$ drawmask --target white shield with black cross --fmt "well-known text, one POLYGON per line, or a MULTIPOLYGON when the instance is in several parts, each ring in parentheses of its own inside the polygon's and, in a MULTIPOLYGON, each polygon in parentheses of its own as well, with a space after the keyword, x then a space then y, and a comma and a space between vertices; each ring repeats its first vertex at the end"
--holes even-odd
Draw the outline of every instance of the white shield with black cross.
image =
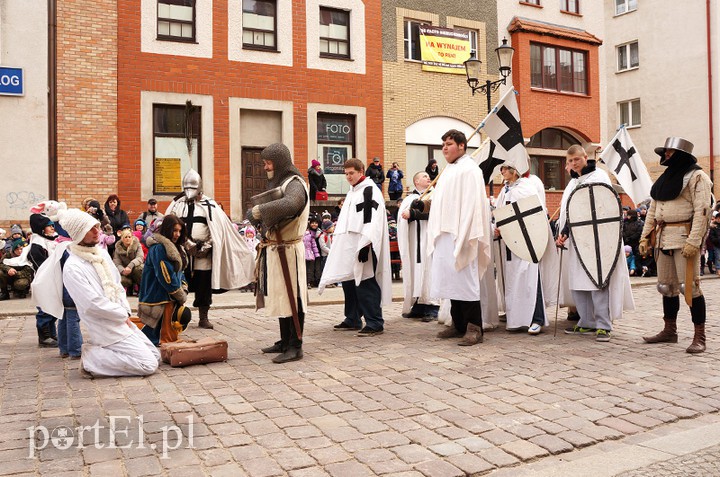
POLYGON ((619 196, 611 186, 603 183, 592 183, 579 185, 570 195, 567 205, 567 218, 566 223, 570 231, 573 246, 579 258, 582 267, 594 285, 601 289, 607 286, 620 256, 622 236, 622 210, 619 196))
POLYGON ((497 228, 500 230, 502 238, 508 248, 516 255, 522 259, 534 263, 538 263, 542 257, 547 245, 548 235, 548 219, 537 195, 531 195, 509 204, 496 208, 493 212, 497 228))

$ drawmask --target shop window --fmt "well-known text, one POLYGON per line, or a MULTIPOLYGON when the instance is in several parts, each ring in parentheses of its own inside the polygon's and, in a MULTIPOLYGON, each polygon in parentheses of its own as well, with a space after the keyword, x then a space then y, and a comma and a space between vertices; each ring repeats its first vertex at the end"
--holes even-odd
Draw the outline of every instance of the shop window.
POLYGON ((347 159, 355 157, 355 139, 356 119, 354 115, 319 113, 317 117, 317 159, 321 163, 328 185, 327 190, 328 194, 344 194, 350 189, 344 176, 344 164, 347 159))
POLYGON ((188 101, 185 105, 153 104, 153 194, 166 194, 173 195, 182 192, 181 181, 182 173, 192 168, 201 173, 201 146, 200 141, 201 125, 200 116, 201 108, 188 101))

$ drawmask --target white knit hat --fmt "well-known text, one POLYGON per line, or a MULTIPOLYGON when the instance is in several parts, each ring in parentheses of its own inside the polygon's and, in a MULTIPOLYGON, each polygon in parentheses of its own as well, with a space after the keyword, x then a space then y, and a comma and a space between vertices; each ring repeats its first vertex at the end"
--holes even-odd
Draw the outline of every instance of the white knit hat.
POLYGON ((77 244, 81 242, 90 229, 100 222, 86 212, 73 208, 74 209, 60 210, 59 213, 59 222, 63 229, 70 235, 73 244, 77 244))

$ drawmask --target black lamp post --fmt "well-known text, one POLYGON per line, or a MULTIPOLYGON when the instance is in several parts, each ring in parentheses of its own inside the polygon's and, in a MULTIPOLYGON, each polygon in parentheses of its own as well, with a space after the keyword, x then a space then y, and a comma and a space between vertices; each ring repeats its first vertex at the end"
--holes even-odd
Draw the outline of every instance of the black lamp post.
POLYGON ((507 39, 503 37, 502 45, 495 49, 499 61, 501 78, 493 82, 487 80, 482 84, 479 79, 481 75, 481 60, 473 56, 464 62, 467 78, 467 82, 471 89, 473 95, 478 91, 486 94, 487 102, 487 111, 490 112, 491 108, 491 93, 496 91, 501 84, 505 86, 507 77, 511 74, 511 66, 514 50, 511 46, 507 45, 507 39))

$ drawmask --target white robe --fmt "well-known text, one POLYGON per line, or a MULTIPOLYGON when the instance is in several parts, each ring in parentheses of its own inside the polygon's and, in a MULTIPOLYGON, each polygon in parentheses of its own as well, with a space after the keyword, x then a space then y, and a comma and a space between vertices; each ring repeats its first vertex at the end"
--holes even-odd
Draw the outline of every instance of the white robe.
MULTIPOLYGON (((124 292, 120 294, 116 301, 111 301, 106 295, 99 275, 91 263, 71 253, 65 264, 63 274, 63 281, 76 306, 81 322, 87 327, 92 344, 84 344, 82 350, 82 363, 85 370, 96 376, 132 376, 153 374, 158 368, 160 353, 144 334, 133 323, 127 324, 131 309, 124 292)), ((105 249, 100 249, 100 254, 109 265, 112 280, 120 286, 120 274, 105 249)))
MULTIPOLYGON (((548 320, 544 313, 544 308, 555 304, 557 296, 557 275, 559 268, 559 259, 548 221, 547 228, 548 240, 541 261, 536 264, 522 259, 510 251, 509 261, 505 244, 501 237, 499 254, 496 254, 497 265, 502 272, 501 284, 504 285, 504 298, 507 324, 506 329, 516 329, 522 327, 529 327, 532 323, 536 300, 538 277, 540 277, 543 305, 544 325, 549 325, 548 320)), ((496 204, 500 207, 527 197, 537 194, 537 189, 532 181, 520 177, 515 183, 503 187, 498 196, 496 204)))
POLYGON ((38 307, 43 311, 58 319, 62 319, 64 315, 63 296, 63 279, 60 261, 71 242, 62 242, 57 245, 53 251, 36 272, 31 284, 32 298, 34 305, 38 307))
MULTIPOLYGON (((561 279, 560 302, 566 306, 574 306, 571 290, 590 291, 599 289, 592 282, 583 268, 572 243, 572 231, 564 245, 566 249, 562 251, 563 257, 563 266, 561 279)), ((608 283, 610 308, 610 319, 614 320, 622 317, 623 310, 634 310, 634 304, 627 266, 622 263, 617 264, 608 283)), ((579 185, 587 183, 602 183, 612 185, 606 172, 598 168, 592 172, 571 180, 563 193, 558 221, 558 229, 561 233, 564 228, 567 217, 567 203, 571 194, 579 185)), ((625 260, 622 255, 617 259, 621 262, 625 260)))
MULTIPOLYGON (((214 290, 230 290, 243 287, 254 281, 254 275, 255 265, 253 253, 249 249, 243 239, 237 232, 228 217, 215 201, 204 195, 201 200, 196 204, 196 208, 202 207, 211 209, 212 220, 208 217, 208 226, 212 240, 212 264, 211 285, 214 290), (207 200, 210 206, 200 205, 207 200)), ((185 197, 171 202, 164 215, 172 213, 180 217, 187 216, 187 205, 185 197)))
POLYGON ((345 281, 354 280, 357 286, 362 281, 375 276, 382 293, 381 305, 389 305, 392 301, 392 282, 387 217, 384 199, 380 190, 371 178, 366 178, 348 191, 333 234, 333 243, 325 265, 318 289, 321 295, 327 285, 345 281), (358 206, 364 203, 364 190, 370 186, 372 192, 372 201, 377 204, 377 208, 371 208, 371 222, 364 223, 364 209, 358 211, 358 206), (358 261, 359 250, 370 244, 377 258, 377 268, 373 271, 372 257, 363 263, 358 261))
MULTIPOLYGON (((465 155, 448 165, 438 180, 433 195, 428 224, 428 253, 431 257, 431 297, 442 298, 467 301, 481 301, 480 281, 485 275, 491 260, 489 207, 482 173, 471 157, 465 155)), ((490 295, 494 295, 494 286, 490 295)))
POLYGON ((434 304, 430 297, 429 285, 430 281, 429 265, 430 261, 427 255, 427 220, 420 220, 409 222, 400 215, 405 211, 409 209, 413 201, 421 196, 416 191, 406 196, 398 210, 398 223, 397 234, 398 246, 402 262, 404 299, 402 313, 409 313, 417 297, 419 304, 434 304))

